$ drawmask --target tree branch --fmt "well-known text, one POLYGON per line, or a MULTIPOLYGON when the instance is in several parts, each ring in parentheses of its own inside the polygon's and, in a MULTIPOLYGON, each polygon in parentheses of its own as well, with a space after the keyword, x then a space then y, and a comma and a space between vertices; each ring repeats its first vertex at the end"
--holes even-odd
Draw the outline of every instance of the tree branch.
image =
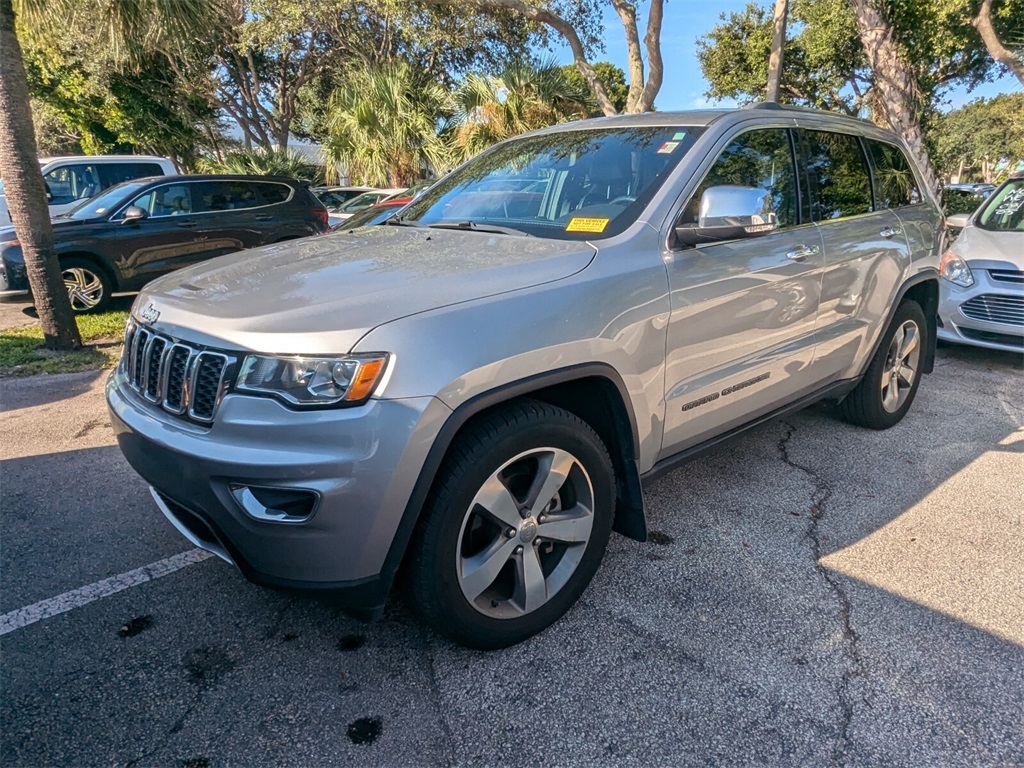
POLYGON ((987 50, 994 60, 1008 68, 1024 86, 1024 63, 1009 49, 1005 47, 999 39, 992 21, 992 0, 983 0, 978 14, 971 22, 979 34, 987 50))
POLYGON ((569 45, 573 53, 574 61, 584 78, 588 82, 603 113, 607 116, 614 116, 617 112, 596 72, 587 59, 584 47, 575 29, 567 20, 549 11, 532 6, 521 0, 463 0, 457 3, 453 0, 425 0, 426 4, 452 6, 457 5, 466 5, 489 10, 510 10, 519 14, 530 20, 549 26, 561 34, 569 45))

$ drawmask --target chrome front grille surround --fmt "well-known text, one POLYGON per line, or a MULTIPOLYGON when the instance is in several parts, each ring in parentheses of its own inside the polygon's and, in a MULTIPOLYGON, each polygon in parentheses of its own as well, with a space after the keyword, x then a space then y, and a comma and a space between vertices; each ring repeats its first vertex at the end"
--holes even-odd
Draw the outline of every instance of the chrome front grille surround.
POLYGON ((967 317, 975 320, 1017 326, 1024 326, 1024 293, 1019 296, 1013 296, 998 294, 985 294, 973 297, 960 306, 960 311, 967 317))
POLYGON ((206 424, 212 422, 221 400, 231 384, 237 361, 235 356, 220 351, 207 349, 181 342, 130 321, 126 331, 121 367, 131 388, 148 401, 175 415, 206 424))

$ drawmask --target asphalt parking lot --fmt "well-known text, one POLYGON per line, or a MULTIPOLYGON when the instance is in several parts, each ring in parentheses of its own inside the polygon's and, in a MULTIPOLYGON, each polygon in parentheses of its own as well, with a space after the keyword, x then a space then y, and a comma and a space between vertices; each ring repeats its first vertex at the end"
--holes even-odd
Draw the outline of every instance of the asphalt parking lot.
POLYGON ((462 650, 430 634, 396 595, 382 620, 365 626, 320 601, 253 587, 219 560, 197 558, 187 543, 166 523, 114 445, 101 395, 105 372, 0 380, 0 614, 0 761, 5 766, 476 765, 1024 765, 1024 375, 1020 356, 946 346, 905 422, 884 434, 854 429, 819 407, 764 426, 744 439, 668 475, 647 490, 653 539, 644 545, 616 537, 592 586, 565 620, 520 646, 492 654, 462 650))

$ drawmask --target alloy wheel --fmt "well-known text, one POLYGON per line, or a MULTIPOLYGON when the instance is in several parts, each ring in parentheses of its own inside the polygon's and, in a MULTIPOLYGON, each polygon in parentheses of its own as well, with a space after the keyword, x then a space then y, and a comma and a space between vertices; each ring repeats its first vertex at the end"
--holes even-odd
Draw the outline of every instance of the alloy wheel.
POLYGON ((889 413, 896 413, 903 405, 909 396, 918 371, 921 353, 920 332, 917 324, 911 320, 906 320, 896 331, 890 344, 882 374, 881 381, 882 407, 889 413))
POLYGON ((460 588, 467 601, 478 611, 492 618, 509 619, 532 613, 545 604, 568 582, 583 558, 594 524, 594 492, 591 479, 580 461, 566 450, 543 446, 520 454, 505 463, 484 482, 477 492, 466 513, 460 531, 455 563, 460 588))
POLYGON ((73 310, 77 312, 83 312, 94 308, 104 299, 104 287, 100 276, 87 268, 77 266, 64 269, 62 273, 63 278, 73 310))

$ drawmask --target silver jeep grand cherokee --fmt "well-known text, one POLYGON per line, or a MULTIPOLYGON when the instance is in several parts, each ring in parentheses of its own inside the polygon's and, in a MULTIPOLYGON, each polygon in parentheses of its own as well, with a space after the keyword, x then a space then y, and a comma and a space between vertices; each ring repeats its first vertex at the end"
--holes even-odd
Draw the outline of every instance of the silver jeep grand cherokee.
POLYGON ((828 398, 854 423, 881 430, 900 422, 933 362, 942 218, 900 139, 869 124, 813 111, 761 106, 746 110, 645 114, 562 125, 500 143, 449 175, 384 224, 227 256, 159 279, 139 294, 128 326, 124 357, 107 384, 107 396, 120 447, 172 524, 194 544, 215 553, 261 585, 336 591, 352 612, 376 616, 399 572, 425 620, 454 641, 482 649, 511 645, 539 631, 564 614, 592 580, 612 530, 642 541, 646 536, 642 484, 703 450, 787 410, 828 398))

